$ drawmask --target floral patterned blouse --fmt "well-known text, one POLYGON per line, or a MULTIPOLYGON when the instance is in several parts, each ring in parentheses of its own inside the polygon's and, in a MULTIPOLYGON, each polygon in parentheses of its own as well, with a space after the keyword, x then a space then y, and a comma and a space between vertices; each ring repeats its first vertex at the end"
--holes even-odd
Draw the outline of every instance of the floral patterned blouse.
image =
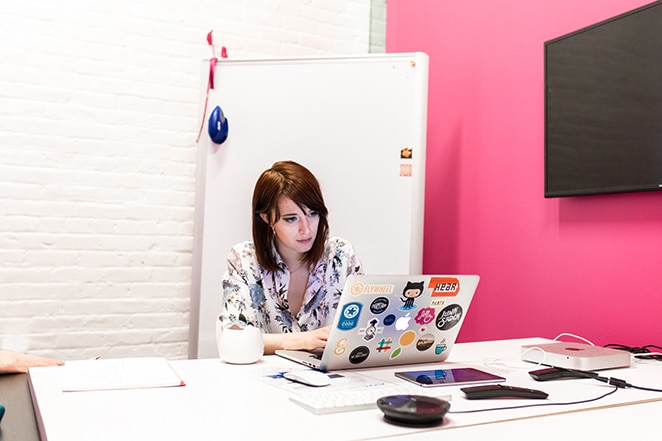
POLYGON ((302 307, 296 316, 292 315, 288 308, 287 300, 290 272, 273 246, 280 270, 274 273, 267 271, 258 264, 253 242, 248 241, 237 244, 232 249, 227 260, 228 268, 222 279, 223 293, 223 308, 219 318, 223 327, 240 320, 257 327, 266 333, 281 333, 312 330, 331 324, 337 308, 340 294, 349 275, 362 272, 361 265, 350 243, 340 238, 329 238, 326 244, 324 254, 310 273, 302 307))

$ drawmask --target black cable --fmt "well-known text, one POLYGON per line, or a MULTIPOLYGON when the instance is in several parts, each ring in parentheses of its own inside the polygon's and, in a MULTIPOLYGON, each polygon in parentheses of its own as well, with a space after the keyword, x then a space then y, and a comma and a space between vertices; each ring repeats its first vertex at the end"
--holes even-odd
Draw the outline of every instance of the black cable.
POLYGON ((626 382, 626 381, 617 378, 596 376, 595 379, 615 386, 619 388, 629 388, 648 391, 655 392, 662 392, 662 389, 649 388, 640 386, 636 386, 626 382))
POLYGON ((457 414, 474 413, 501 410, 509 410, 535 407, 550 406, 558 406, 580 404, 596 401, 606 397, 614 393, 621 388, 629 388, 654 392, 662 392, 662 389, 657 389, 638 386, 633 385, 621 379, 610 377, 604 377, 595 372, 563 368, 556 368, 559 369, 564 369, 583 377, 590 378, 615 386, 612 390, 598 397, 581 401, 554 403, 540 403, 524 405, 481 409, 462 411, 449 411, 448 414, 457 414))
POLYGON ((616 386, 618 388, 629 388, 648 391, 655 392, 662 392, 662 389, 649 388, 640 386, 636 386, 631 384, 624 380, 616 378, 600 376, 597 372, 585 371, 570 369, 565 369, 579 375, 584 376, 588 378, 592 378, 605 383, 616 386))
POLYGON ((662 392, 662 389, 657 389, 644 387, 631 385, 628 387, 635 389, 647 391, 656 392, 662 392))
POLYGON ((560 406, 580 404, 588 403, 602 399, 616 392, 620 388, 617 386, 608 392, 600 396, 590 399, 570 402, 548 403, 540 403, 524 405, 513 406, 493 408, 471 410, 461 411, 449 411, 448 414, 462 414, 475 413, 499 410, 509 410, 527 408, 549 406, 560 406))
POLYGON ((623 350, 634 354, 636 358, 641 359, 648 359, 662 361, 662 355, 658 353, 654 354, 651 354, 651 349, 654 349, 662 353, 662 347, 652 344, 639 347, 632 347, 620 344, 611 343, 604 346, 605 347, 619 350, 623 350))

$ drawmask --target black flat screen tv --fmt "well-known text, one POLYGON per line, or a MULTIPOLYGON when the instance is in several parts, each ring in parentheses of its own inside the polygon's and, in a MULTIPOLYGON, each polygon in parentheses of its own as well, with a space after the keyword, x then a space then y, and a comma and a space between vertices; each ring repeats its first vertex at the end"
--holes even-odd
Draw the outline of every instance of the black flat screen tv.
POLYGON ((572 196, 662 190, 662 2, 655 2, 544 43, 545 82, 545 177, 544 194, 545 198, 572 196))

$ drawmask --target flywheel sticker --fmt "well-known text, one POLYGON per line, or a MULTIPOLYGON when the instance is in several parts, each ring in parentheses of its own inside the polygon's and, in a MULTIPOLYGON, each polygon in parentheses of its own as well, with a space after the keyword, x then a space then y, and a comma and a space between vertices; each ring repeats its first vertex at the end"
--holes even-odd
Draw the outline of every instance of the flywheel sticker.
POLYGON ((354 283, 350 288, 350 294, 355 296, 359 295, 363 292, 364 288, 364 284, 360 282, 356 282, 358 283, 354 283))
POLYGON ((394 284, 365 284, 361 282, 356 282, 351 285, 350 290, 350 295, 357 296, 363 294, 381 294, 383 295, 392 293, 394 289, 394 284))

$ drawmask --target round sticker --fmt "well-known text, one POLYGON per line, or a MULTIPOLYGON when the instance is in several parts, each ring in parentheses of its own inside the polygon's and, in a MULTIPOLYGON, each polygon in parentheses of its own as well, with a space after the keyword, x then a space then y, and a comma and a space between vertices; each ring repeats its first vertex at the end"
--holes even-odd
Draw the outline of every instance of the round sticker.
POLYGON ((396 316, 394 314, 390 314, 385 317, 384 316, 383 322, 385 326, 389 326, 393 324, 396 320, 396 316))
POLYGON ((383 313, 388 308, 389 304, 389 299, 386 297, 376 297, 372 302, 370 306, 370 310, 373 314, 377 315, 383 313))
POLYGON ((360 364, 368 358, 370 352, 368 347, 364 346, 359 346, 352 351, 349 355, 349 359, 350 363, 355 364, 360 364))
POLYGON ((453 304, 446 307, 440 311, 436 318, 436 327, 440 330, 448 330, 452 328, 459 323, 462 318, 463 314, 463 310, 461 306, 456 304, 453 304))
POLYGON ((364 288, 364 284, 360 282, 357 282, 351 286, 350 291, 351 295, 357 296, 359 295, 363 292, 364 288))
POLYGON ((411 344, 414 340, 416 336, 415 332, 410 330, 402 334, 399 340, 399 341, 402 346, 407 346, 411 344))
POLYGON ((430 348, 434 343, 434 336, 431 334, 426 334, 422 336, 421 336, 417 342, 416 343, 416 349, 420 351, 424 351, 430 348))

